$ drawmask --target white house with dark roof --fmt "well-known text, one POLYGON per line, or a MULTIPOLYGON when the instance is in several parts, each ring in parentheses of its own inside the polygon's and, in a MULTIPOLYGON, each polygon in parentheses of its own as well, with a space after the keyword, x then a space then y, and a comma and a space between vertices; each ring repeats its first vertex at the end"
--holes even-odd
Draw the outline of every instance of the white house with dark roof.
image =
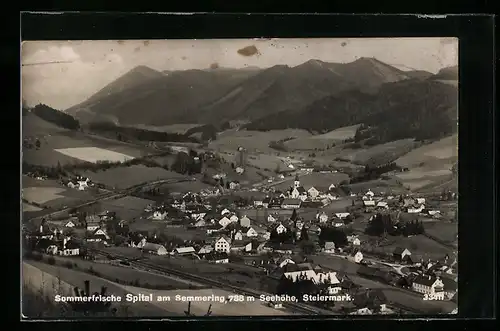
POLYGON ((145 252, 152 254, 159 255, 167 255, 168 253, 166 249, 163 245, 158 244, 148 243, 146 242, 142 247, 141 249, 145 252))
POLYGON ((229 210, 225 208, 225 210, 224 208, 221 212, 221 215, 224 216, 225 214, 229 214, 231 212, 229 210))
POLYGON ((72 228, 76 226, 74 222, 70 220, 66 222, 64 226, 70 228, 72 228))
POLYGON ((258 232, 252 227, 248 227, 245 234, 248 237, 256 237, 258 236, 258 232))
POLYGON ((329 218, 327 214, 324 212, 322 212, 317 214, 317 220, 321 223, 325 223, 327 222, 329 218))
POLYGON ((413 281, 412 286, 412 290, 419 293, 426 294, 442 295, 444 300, 445 296, 444 291, 444 285, 441 278, 429 275, 418 275, 413 281))
POLYGON ((196 253, 195 249, 191 246, 187 247, 178 247, 174 249, 174 254, 179 255, 188 255, 196 253))
POLYGON ((216 252, 220 252, 229 253, 231 248, 231 239, 228 237, 224 235, 222 235, 215 241, 214 246, 216 252))
POLYGON ((223 227, 225 227, 231 223, 231 220, 225 216, 223 217, 219 220, 219 224, 223 227))
POLYGON ((335 216, 340 219, 344 219, 348 217, 351 214, 347 212, 343 212, 341 213, 335 213, 335 216))
POLYGON ((281 223, 280 223, 275 227, 274 231, 275 230, 277 234, 279 234, 287 232, 287 228, 281 223))
POLYGON ((277 217, 276 219, 272 214, 269 214, 267 218, 268 223, 269 222, 273 222, 277 221, 277 217))
POLYGON ((347 256, 347 258, 348 260, 355 263, 360 263, 363 259, 363 255, 360 250, 356 250, 347 256))
POLYGON ((229 219, 232 222, 230 223, 235 223, 239 221, 239 217, 235 214, 234 214, 230 216, 229 219))
POLYGON ((312 187, 307 190, 308 195, 313 199, 314 199, 318 197, 320 193, 315 187, 312 187))
POLYGON ((165 219, 167 216, 168 215, 166 211, 165 211, 158 210, 153 213, 152 218, 154 220, 165 220, 165 219))
POLYGON ((282 208, 287 209, 299 209, 302 201, 299 199, 284 199, 282 203, 282 208))

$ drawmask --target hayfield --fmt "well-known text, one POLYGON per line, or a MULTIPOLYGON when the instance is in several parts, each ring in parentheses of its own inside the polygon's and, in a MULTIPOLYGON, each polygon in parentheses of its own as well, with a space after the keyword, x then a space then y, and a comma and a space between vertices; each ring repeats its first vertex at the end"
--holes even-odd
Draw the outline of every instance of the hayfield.
POLYGON ((154 201, 139 198, 131 196, 127 196, 122 198, 114 200, 114 199, 102 201, 95 205, 89 207, 90 210, 97 210, 101 211, 105 210, 109 211, 116 212, 118 216, 124 219, 128 220, 137 218, 143 215, 145 207, 150 204, 154 205, 154 201))
POLYGON ((416 148, 407 154, 397 159, 396 163, 403 167, 412 168, 421 167, 425 165, 439 169, 441 164, 441 168, 449 169, 453 163, 458 160, 458 135, 457 134, 447 137, 433 143, 416 148))
POLYGON ((110 187, 114 187, 118 189, 125 189, 132 186, 147 182, 170 179, 175 180, 180 180, 186 178, 183 175, 157 167, 148 167, 141 165, 134 165, 127 167, 118 167, 96 172, 89 171, 83 172, 84 176, 89 177, 92 181, 103 184, 110 187))
POLYGON ((43 136, 48 134, 52 134, 60 132, 69 131, 66 129, 58 126, 45 120, 30 112, 26 116, 22 116, 22 132, 23 136, 43 136))
POLYGON ((435 222, 431 223, 425 223, 425 232, 432 236, 449 243, 456 241, 457 236, 458 232, 458 223, 440 222, 435 222))
POLYGON ((22 204, 23 212, 34 212, 42 210, 41 208, 25 203, 22 204))
POLYGON ((60 187, 28 187, 23 189, 23 197, 28 201, 43 205, 48 202, 54 200, 65 197, 59 193, 65 192, 65 189, 60 187))
POLYGON ((352 126, 344 127, 333 130, 324 134, 309 136, 311 137, 299 138, 295 139, 285 142, 285 146, 290 150, 313 150, 318 148, 323 149, 330 147, 332 144, 336 144, 343 141, 354 137, 357 129, 360 125, 354 125, 352 126))
POLYGON ((371 190, 377 194, 382 194, 386 193, 395 194, 403 193, 407 192, 406 188, 404 187, 394 179, 386 180, 380 179, 376 180, 346 185, 346 186, 351 192, 356 193, 364 193, 369 190, 371 190))
MULTIPOLYGON (((67 164, 75 164, 83 162, 82 158, 88 159, 93 163, 95 158, 101 158, 106 159, 108 155, 114 155, 114 159, 119 155, 114 153, 124 154, 130 158, 142 157, 155 152, 155 150, 145 147, 141 147, 96 136, 73 131, 64 131, 46 135, 40 139, 41 145, 39 150, 23 148, 23 161, 34 165, 55 166, 59 163, 62 165, 67 164), (90 150, 80 149, 83 148, 94 148, 94 151, 90 150), (107 151, 103 156, 103 150, 107 151)), ((123 161, 123 157, 120 157, 119 161, 123 161)))
POLYGON ((438 259, 442 258, 447 254, 451 254, 451 249, 438 243, 435 241, 423 235, 418 235, 410 237, 389 237, 389 244, 384 246, 378 247, 385 252, 392 253, 396 247, 404 247, 409 249, 412 253, 412 254, 421 256, 424 260, 431 259, 438 259))
POLYGON ((209 189, 213 188, 213 186, 203 183, 197 180, 198 181, 190 181, 175 183, 162 184, 159 186, 160 190, 163 188, 170 192, 184 193, 191 192, 198 192, 204 189, 209 189))
POLYGON ((265 132, 257 131, 251 131, 243 130, 237 131, 233 130, 224 132, 218 135, 217 139, 209 144, 209 148, 220 151, 236 151, 240 147, 246 148, 250 152, 276 152, 275 150, 270 148, 268 144, 272 141, 276 141, 291 138, 299 138, 311 136, 311 134, 305 130, 293 129, 288 129, 284 130, 274 130, 265 132))
POLYGON ((56 151, 63 154, 83 161, 95 163, 99 161, 120 162, 124 162, 133 159, 133 157, 117 152, 95 147, 80 147, 78 148, 55 149, 56 151))
POLYGON ((356 164, 367 165, 371 160, 376 160, 380 163, 384 163, 394 161, 399 157, 409 152, 415 145, 414 139, 404 139, 367 148, 353 149, 345 149, 336 157, 340 160, 351 162, 356 164))

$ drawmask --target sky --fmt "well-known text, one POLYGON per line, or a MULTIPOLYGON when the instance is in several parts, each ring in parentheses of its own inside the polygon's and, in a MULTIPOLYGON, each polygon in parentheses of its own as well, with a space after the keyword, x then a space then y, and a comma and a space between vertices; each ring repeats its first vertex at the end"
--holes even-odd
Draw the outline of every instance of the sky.
POLYGON ((57 109, 64 110, 85 100, 108 84, 135 67, 141 64, 160 71, 169 70, 206 69, 215 63, 220 67, 233 68, 256 67, 265 68, 280 64, 284 65, 295 66, 314 58, 326 62, 347 63, 362 57, 372 57, 403 70, 424 70, 434 73, 445 67, 458 65, 458 38, 322 38, 320 39, 259 39, 163 40, 91 41, 24 41, 21 47, 22 70, 22 97, 29 107, 41 102, 57 109), (258 52, 249 56, 237 51, 249 46, 255 46, 258 52))

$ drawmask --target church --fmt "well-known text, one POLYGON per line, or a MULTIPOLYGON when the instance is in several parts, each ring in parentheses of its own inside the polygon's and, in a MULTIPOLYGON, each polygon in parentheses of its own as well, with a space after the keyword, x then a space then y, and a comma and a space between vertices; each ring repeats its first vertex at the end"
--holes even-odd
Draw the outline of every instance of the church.
POLYGON ((307 198, 307 192, 304 187, 300 185, 299 175, 296 175, 293 187, 290 188, 288 192, 289 193, 289 197, 293 199, 299 199, 304 202, 307 198))

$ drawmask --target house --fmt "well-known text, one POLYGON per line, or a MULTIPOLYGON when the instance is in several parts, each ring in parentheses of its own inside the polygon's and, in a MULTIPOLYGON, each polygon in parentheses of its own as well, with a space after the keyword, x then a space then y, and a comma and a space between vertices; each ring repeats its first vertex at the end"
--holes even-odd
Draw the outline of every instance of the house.
POLYGON ((393 257, 398 261, 403 261, 407 256, 410 257, 411 257, 411 253, 408 249, 404 248, 404 249, 400 247, 396 247, 393 253, 393 257))
POLYGON ((259 199, 257 199, 253 201, 254 207, 258 207, 263 206, 263 200, 259 199))
POLYGON ((373 315, 373 311, 366 307, 358 309, 357 310, 349 314, 352 315, 373 315))
POLYGON ((318 219, 320 223, 325 223, 327 222, 329 217, 328 216, 325 212, 320 213, 322 214, 317 214, 317 221, 318 219))
POLYGON ((335 253, 335 246, 334 242, 325 242, 324 247, 324 252, 327 253, 335 253))
POLYGON ((425 206, 424 205, 420 205, 420 207, 408 207, 407 210, 408 213, 418 213, 422 212, 425 208, 425 206))
POLYGON ((387 202, 386 202, 381 201, 377 203, 376 207, 382 209, 388 209, 389 207, 387 202))
POLYGON ((239 251, 250 252, 252 249, 252 243, 247 241, 236 241, 236 240, 232 242, 230 249, 230 251, 239 251))
POLYGON ((278 259, 278 261, 276 263, 279 268, 282 268, 288 264, 295 264, 295 261, 292 260, 290 256, 286 255, 278 259))
POLYGON ((299 209, 302 201, 299 199, 284 199, 281 206, 285 209, 299 209))
POLYGON ((429 210, 428 213, 430 216, 437 217, 435 216, 440 216, 440 211, 438 210, 429 210))
POLYGON ((224 209, 221 211, 221 215, 224 216, 226 214, 230 214, 230 211, 228 209, 224 209))
POLYGON ((249 227, 245 234, 246 234, 247 237, 256 237, 258 236, 258 232, 254 229, 255 228, 249 227))
POLYGON ((334 184, 332 184, 328 187, 328 191, 331 191, 335 189, 336 187, 336 185, 334 184))
POLYGON ((304 222, 302 220, 298 219, 295 221, 295 225, 296 229, 300 231, 304 226, 304 222))
POLYGON ((236 167, 235 172, 240 175, 244 173, 245 169, 244 171, 244 168, 240 167, 236 167))
POLYGON ((223 227, 225 227, 231 223, 230 219, 225 216, 223 217, 219 220, 219 224, 223 227))
POLYGON ((347 241, 353 245, 356 246, 360 246, 361 243, 359 238, 355 235, 351 235, 353 236, 347 236, 347 241))
POLYGON ((268 214, 267 221, 270 222, 275 222, 277 220, 274 216, 270 214, 269 216, 268 214))
POLYGON ((371 198, 373 198, 375 194, 370 190, 368 190, 365 194, 365 196, 367 196, 371 198))
POLYGON ((231 239, 228 237, 224 235, 221 235, 216 241, 214 245, 215 249, 216 252, 220 252, 229 253, 230 251, 231 243, 231 239))
POLYGON ((190 255, 196 253, 195 249, 193 247, 189 246, 190 247, 179 247, 175 248, 173 253, 177 255, 190 255))
POLYGON ((203 219, 206 215, 206 213, 202 212, 198 212, 200 213, 193 213, 190 215, 193 220, 198 220, 203 219))
POLYGON ((314 187, 312 187, 308 189, 307 192, 310 197, 314 199, 318 196, 320 192, 314 187))
POLYGON ((229 263, 229 258, 227 253, 213 252, 211 252, 207 254, 206 253, 205 258, 206 260, 211 263, 221 264, 224 263, 229 263))
POLYGON ((326 284, 330 285, 329 288, 329 292, 333 292, 330 294, 334 294, 338 293, 341 289, 339 285, 340 283, 336 272, 317 272, 314 278, 312 279, 315 284, 326 284))
POLYGON ((142 248, 142 251, 148 253, 158 255, 164 255, 168 254, 167 250, 166 249, 163 245, 158 244, 148 243, 146 242, 142 248))
POLYGON ((201 248, 200 249, 197 254, 200 255, 204 255, 209 253, 213 251, 213 247, 209 245, 206 245, 201 248))
POLYGON ((234 233, 233 240, 238 241, 244 240, 243 239, 243 234, 241 230, 238 230, 238 231, 234 233))
POLYGON ((238 188, 240 184, 239 183, 238 181, 231 181, 229 184, 229 188, 232 190, 234 190, 238 188))
POLYGON ((152 218, 154 220, 165 220, 165 219, 167 216, 167 212, 165 211, 158 210, 153 213, 152 218))
POLYGON ((425 205, 426 201, 426 199, 424 198, 416 198, 416 200, 417 204, 421 205, 425 205))
POLYGON ((263 199, 263 201, 262 205, 264 208, 268 208, 271 201, 271 198, 269 197, 267 197, 263 199))
POLYGON ((245 215, 238 221, 240 221, 240 225, 243 227, 249 227, 251 224, 251 220, 245 215))
POLYGON ((351 214, 347 212, 343 212, 345 213, 337 213, 335 214, 337 218, 342 219, 348 218, 347 217, 351 214))
POLYGON ((208 235, 213 234, 213 233, 218 232, 224 229, 224 226, 222 226, 219 224, 212 224, 206 227, 206 232, 208 235))
POLYGON ((277 234, 279 234, 287 232, 287 228, 281 223, 280 223, 273 229, 275 230, 277 234))
POLYGON ((363 203, 365 207, 374 207, 375 205, 375 201, 373 200, 363 200, 363 203))
POLYGON ((95 236, 102 236, 107 240, 111 239, 110 238, 106 232, 102 229, 99 228, 95 230, 93 234, 95 236))
POLYGON ((87 222, 86 230, 90 232, 92 232, 100 228, 100 222, 87 222))
POLYGON ((429 275, 418 275, 413 281, 412 286, 412 290, 419 293, 426 294, 442 295, 444 300, 444 295, 443 288, 444 290, 444 285, 440 277, 437 277, 429 275))
POLYGON ((454 297, 457 292, 457 282, 453 279, 451 279, 447 277, 444 277, 440 278, 443 284, 443 291, 446 299, 450 300, 454 297))
POLYGON ((47 252, 50 252, 50 254, 57 254, 63 256, 79 256, 80 254, 80 245, 75 242, 65 237, 59 247, 55 245, 51 245, 47 252))
POLYGON ((64 226, 69 228, 73 228, 75 227, 75 223, 70 220, 66 222, 64 226))
POLYGON ((356 250, 347 256, 347 258, 348 260, 355 263, 360 263, 363 259, 363 255, 360 250, 356 250))
POLYGON ((202 227, 206 226, 206 221, 203 219, 201 219, 197 221, 194 225, 196 227, 202 227))
POLYGON ((231 223, 237 223, 239 221, 239 217, 236 215, 234 214, 230 216, 229 219, 231 223))
POLYGON ((332 223, 334 227, 343 227, 345 225, 344 222, 340 221, 336 221, 332 223))

